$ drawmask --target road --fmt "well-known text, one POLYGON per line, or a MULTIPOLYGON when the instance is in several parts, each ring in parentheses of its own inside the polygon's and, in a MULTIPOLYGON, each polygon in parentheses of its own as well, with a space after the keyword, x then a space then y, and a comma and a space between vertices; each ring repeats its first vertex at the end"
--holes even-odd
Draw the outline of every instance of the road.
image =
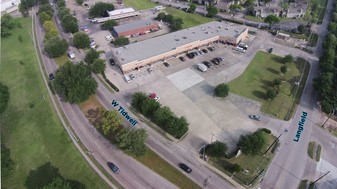
MULTIPOLYGON (((110 142, 103 137, 97 131, 87 120, 77 105, 73 105, 62 101, 57 96, 57 99, 73 130, 76 134, 78 138, 88 151, 93 151, 88 155, 92 155, 101 166, 119 183, 126 188, 144 189, 153 188, 163 188, 173 189, 177 187, 160 176, 114 147, 110 142), (107 167, 106 162, 109 161, 115 162, 121 170, 119 174, 115 174, 107 167)), ((42 50, 41 50, 44 34, 42 27, 37 23, 35 28, 37 39, 37 43, 40 48, 40 52, 44 67, 47 73, 51 73, 56 71, 58 67, 54 60, 49 58, 43 54, 42 50)), ((96 168, 95 171, 99 173, 102 178, 106 177, 96 168)), ((114 186, 110 184, 110 186, 114 186)))
MULTIPOLYGON (((324 148, 328 149, 321 140, 327 137, 320 137, 327 134, 322 131, 317 131, 316 124, 320 114, 319 108, 316 104, 316 95, 312 86, 312 79, 318 75, 318 61, 312 61, 311 68, 307 82, 300 103, 293 119, 286 124, 286 128, 288 128, 288 132, 283 134, 283 135, 280 139, 281 146, 277 154, 260 185, 263 188, 283 189, 284 188, 297 188, 299 183, 303 178, 304 172, 308 162, 307 147, 312 135, 316 135, 317 142, 322 143, 324 148), (293 140, 297 140, 296 135, 299 129, 298 125, 302 118, 301 119, 302 112, 307 112, 307 117, 305 122, 298 142, 293 140)), ((329 15, 328 15, 333 7, 332 5, 333 1, 329 0, 324 18, 323 23, 319 30, 320 38, 318 42, 316 50, 314 54, 319 57, 322 53, 322 44, 324 40, 324 37, 327 33, 327 27, 329 20, 329 15)), ((305 170, 307 175, 315 175, 316 169, 305 170)), ((330 140, 337 142, 336 138, 330 136, 330 140)), ((312 180, 315 178, 309 178, 312 180)))

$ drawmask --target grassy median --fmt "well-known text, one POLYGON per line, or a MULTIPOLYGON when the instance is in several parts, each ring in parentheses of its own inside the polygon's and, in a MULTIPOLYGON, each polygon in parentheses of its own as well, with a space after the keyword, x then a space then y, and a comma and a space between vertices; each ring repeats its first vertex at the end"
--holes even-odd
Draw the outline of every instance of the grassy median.
POLYGON ((258 51, 250 64, 242 75, 228 84, 231 92, 261 102, 263 107, 260 109, 264 112, 285 120, 289 120, 292 116, 297 105, 300 101, 301 97, 310 68, 310 64, 303 59, 299 59, 293 63, 288 63, 288 70, 285 74, 281 74, 280 69, 285 63, 281 63, 281 57, 261 51, 258 51), (276 98, 269 101, 266 94, 268 89, 273 88, 273 82, 276 78, 282 81, 280 86, 279 93, 276 98), (299 85, 295 85, 295 82, 300 81, 299 85))
POLYGON ((30 18, 19 18, 14 21, 22 26, 12 30, 12 36, 6 38, 2 38, 0 73, 1 81, 9 87, 10 95, 10 100, 7 109, 1 116, 1 142, 5 144, 11 151, 11 157, 15 164, 14 168, 8 177, 2 179, 2 188, 30 188, 34 187, 34 181, 43 182, 48 176, 48 172, 43 172, 43 168, 38 177, 30 172, 48 163, 56 167, 61 175, 68 179, 75 180, 83 184, 88 188, 109 188, 101 178, 93 171, 80 154, 72 143, 61 123, 55 111, 42 78, 38 65, 32 41, 29 33, 32 27, 30 18), (23 39, 21 43, 18 39, 19 35, 23 39))
POLYGON ((157 6, 159 5, 152 2, 149 0, 124 0, 125 7, 132 7, 137 10, 141 10, 145 9, 154 8, 156 6, 157 6))

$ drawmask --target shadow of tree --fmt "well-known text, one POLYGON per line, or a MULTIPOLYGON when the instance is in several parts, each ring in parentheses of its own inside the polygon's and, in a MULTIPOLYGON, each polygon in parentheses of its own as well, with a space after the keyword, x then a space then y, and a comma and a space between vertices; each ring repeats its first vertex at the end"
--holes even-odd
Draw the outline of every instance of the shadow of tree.
POLYGON ((273 60, 278 63, 283 64, 282 62, 282 58, 284 57, 274 56, 273 55, 272 60, 273 60))
POLYGON ((280 72, 272 68, 268 67, 267 69, 266 67, 266 70, 274 74, 277 74, 277 76, 280 72))
POLYGON ((75 180, 67 180, 67 182, 69 182, 72 189, 85 189, 86 188, 85 184, 79 182, 75 180))
POLYGON ((263 100, 267 99, 267 98, 266 94, 260 91, 255 90, 251 92, 253 93, 252 94, 258 98, 263 99, 263 100))
POLYGON ((31 170, 29 173, 28 177, 26 179, 25 186, 29 189, 43 188, 45 186, 50 183, 53 179, 54 178, 58 177, 62 177, 59 172, 58 168, 54 167, 50 162, 48 162, 39 167, 35 170, 31 170))

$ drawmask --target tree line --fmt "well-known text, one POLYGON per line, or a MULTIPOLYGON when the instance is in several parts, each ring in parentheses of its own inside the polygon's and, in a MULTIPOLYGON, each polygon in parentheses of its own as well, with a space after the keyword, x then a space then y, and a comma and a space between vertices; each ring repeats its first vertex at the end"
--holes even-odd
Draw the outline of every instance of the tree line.
POLYGON ((172 31, 176 31, 182 29, 182 26, 183 22, 181 18, 175 18, 173 15, 164 13, 165 12, 162 12, 157 15, 156 20, 161 20, 165 22, 169 23, 169 26, 172 31))
POLYGON ((171 135, 178 139, 180 139, 188 130, 188 126, 189 124, 186 119, 184 116, 178 117, 171 111, 169 107, 165 106, 162 107, 159 102, 155 101, 154 99, 150 99, 149 96, 142 92, 136 92, 138 93, 134 93, 132 97, 132 101, 131 105, 137 110, 145 116, 150 119, 162 129, 171 135))
POLYGON ((328 27, 328 33, 323 44, 324 51, 322 56, 320 57, 319 61, 320 75, 316 77, 313 81, 313 85, 317 92, 318 98, 322 111, 329 114, 333 111, 333 109, 337 107, 337 59, 336 55, 337 43, 337 6, 335 2, 334 8, 334 12, 332 16, 332 19, 328 27))

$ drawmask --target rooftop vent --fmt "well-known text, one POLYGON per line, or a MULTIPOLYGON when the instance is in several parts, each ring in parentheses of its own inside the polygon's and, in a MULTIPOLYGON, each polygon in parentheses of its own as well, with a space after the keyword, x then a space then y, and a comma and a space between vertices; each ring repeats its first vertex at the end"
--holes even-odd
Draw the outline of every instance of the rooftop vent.
POLYGON ((175 41, 179 41, 179 39, 175 39, 175 41))
POLYGON ((184 39, 187 39, 187 37, 185 36, 181 37, 184 39))

